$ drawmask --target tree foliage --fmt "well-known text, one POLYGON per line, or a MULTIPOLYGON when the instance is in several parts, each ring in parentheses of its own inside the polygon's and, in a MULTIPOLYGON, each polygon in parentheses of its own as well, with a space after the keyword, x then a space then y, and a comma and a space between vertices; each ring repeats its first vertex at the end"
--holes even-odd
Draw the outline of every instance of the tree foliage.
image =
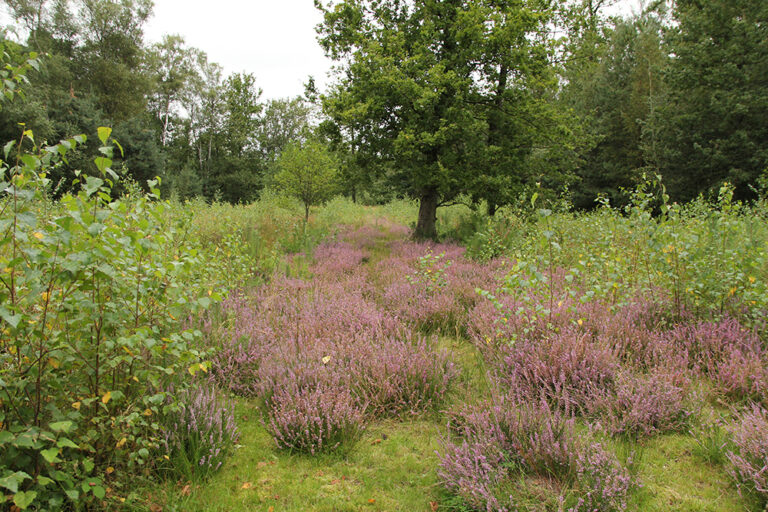
POLYGON ((384 178, 387 186, 419 199, 421 205, 415 236, 435 238, 436 208, 466 194, 498 203, 508 200, 504 195, 516 181, 524 181, 523 161, 543 132, 540 105, 545 105, 544 82, 549 75, 551 42, 546 28, 552 14, 545 2, 495 1, 468 2, 460 0, 416 2, 349 0, 327 7, 315 2, 324 14, 320 42, 329 56, 344 63, 336 85, 323 98, 324 109, 354 152, 366 155, 362 160, 368 171, 384 178))
POLYGON ((337 189, 337 163, 334 157, 325 146, 314 140, 309 140, 301 144, 295 143, 286 146, 277 161, 277 167, 278 171, 274 179, 275 184, 281 189, 300 200, 305 208, 305 222, 309 217, 310 207, 321 204, 331 198, 337 189))

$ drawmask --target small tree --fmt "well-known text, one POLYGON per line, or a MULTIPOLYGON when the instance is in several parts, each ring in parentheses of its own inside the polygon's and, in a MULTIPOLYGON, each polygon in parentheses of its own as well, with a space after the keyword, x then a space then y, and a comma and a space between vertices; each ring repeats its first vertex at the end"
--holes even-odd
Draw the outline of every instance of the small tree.
POLYGON ((303 143, 294 143, 287 146, 281 154, 277 162, 278 171, 274 179, 278 188, 299 199, 305 205, 305 223, 308 219, 310 207, 321 204, 332 196, 337 188, 337 162, 328 149, 322 144, 316 141, 308 141, 303 143))

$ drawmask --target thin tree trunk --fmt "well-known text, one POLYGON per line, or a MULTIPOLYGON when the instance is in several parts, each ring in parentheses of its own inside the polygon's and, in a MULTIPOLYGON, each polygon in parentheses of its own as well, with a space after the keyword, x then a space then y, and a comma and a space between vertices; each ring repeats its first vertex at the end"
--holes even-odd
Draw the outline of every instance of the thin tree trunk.
POLYGON ((421 194, 417 226, 413 237, 420 240, 427 239, 436 240, 437 236, 436 227, 436 214, 438 203, 438 194, 436 189, 427 189, 421 194))

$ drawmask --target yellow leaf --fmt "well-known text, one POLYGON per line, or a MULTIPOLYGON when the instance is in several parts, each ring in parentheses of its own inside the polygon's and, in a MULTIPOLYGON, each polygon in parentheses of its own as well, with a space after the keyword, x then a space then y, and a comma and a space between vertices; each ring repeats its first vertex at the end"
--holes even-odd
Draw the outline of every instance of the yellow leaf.
POLYGON ((116 447, 119 448, 123 447, 127 442, 127 438, 126 437, 122 437, 116 444, 116 447))
POLYGON ((241 489, 246 490, 251 488, 252 487, 252 483, 248 482, 246 482, 242 484, 241 489))
POLYGON ((44 236, 43 234, 39 232, 35 232, 33 236, 39 240, 41 240, 45 237, 44 236))
POLYGON ((211 296, 213 292, 212 291, 210 288, 208 291, 208 295, 211 296))
POLYGON ((756 278, 752 276, 749 277, 749 281, 752 285, 753 284, 756 282, 756 278))
POLYGON ((112 474, 115 470, 114 468, 110 466, 106 470, 106 474, 112 474))
POLYGON ((49 293, 47 292, 43 292, 41 295, 43 302, 47 302, 49 298, 49 293))
POLYGON ((163 457, 165 460, 169 460, 169 456, 167 455, 163 455, 163 457))
POLYGON ((326 356, 322 358, 323 365, 324 364, 328 364, 330 361, 331 360, 331 356, 326 356))
POLYGON ((101 399, 101 401, 105 404, 107 404, 111 399, 111 391, 108 391, 101 399))
POLYGON ((579 326, 582 326, 583 324, 583 319, 579 318, 577 322, 579 326))
POLYGON ((150 416, 152 415, 152 411, 148 408, 144 411, 143 415, 146 416, 150 416))
POLYGON ((57 369, 61 366, 60 362, 57 360, 53 358, 49 358, 48 361, 48 363, 52 368, 57 369))
POLYGON ((81 404, 81 402, 79 401, 72 403, 72 407, 77 410, 80 410, 81 404))
POLYGON ((135 376, 132 377, 132 378, 135 382, 139 382, 139 379, 135 376))

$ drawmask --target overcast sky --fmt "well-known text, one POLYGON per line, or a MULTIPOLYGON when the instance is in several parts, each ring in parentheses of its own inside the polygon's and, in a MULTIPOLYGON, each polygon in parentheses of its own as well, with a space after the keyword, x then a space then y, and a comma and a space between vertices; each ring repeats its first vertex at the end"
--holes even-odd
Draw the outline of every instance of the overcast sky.
POLYGON ((264 90, 263 98, 295 96, 304 93, 303 85, 312 74, 320 85, 324 84, 331 64, 317 43, 314 27, 323 19, 311 0, 214 0, 155 0, 154 16, 144 29, 147 42, 157 42, 166 34, 181 34, 189 44, 206 52, 210 60, 223 65, 226 74, 244 71, 254 74, 258 86, 264 90))
MULTIPOLYGON (((314 28, 321 20, 321 15, 314 7, 312 0, 212 0, 155 0, 154 15, 145 27, 146 40, 150 43, 161 41, 163 34, 178 34, 184 37, 188 45, 204 50, 211 60, 222 65, 226 74, 243 71, 255 74, 257 86, 264 90, 263 99, 295 96, 304 93, 303 85, 311 74, 321 88, 327 83, 327 74, 332 64, 324 55, 317 42, 314 28)), ((619 0, 609 12, 627 14, 638 8, 641 0, 619 0)), ((0 16, 0 20, 7 23, 7 16, 0 16)))

